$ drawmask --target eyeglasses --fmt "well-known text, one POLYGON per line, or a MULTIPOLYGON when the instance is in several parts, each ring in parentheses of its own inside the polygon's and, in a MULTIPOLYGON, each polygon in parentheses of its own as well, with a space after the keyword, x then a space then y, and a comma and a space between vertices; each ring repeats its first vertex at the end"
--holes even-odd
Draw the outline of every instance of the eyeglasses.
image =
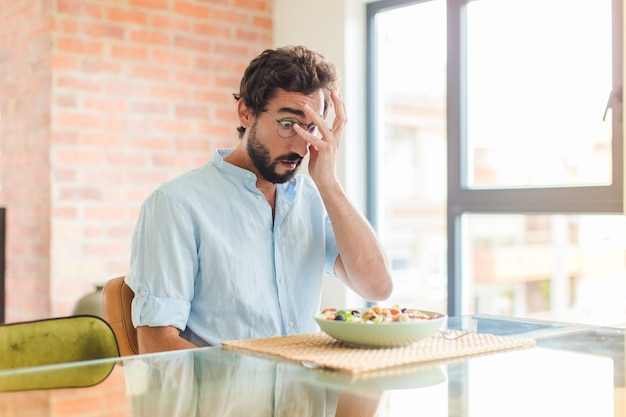
POLYGON ((277 131, 278 135, 284 138, 290 138, 297 134, 293 126, 296 124, 300 125, 304 129, 308 131, 309 133, 314 134, 317 128, 313 122, 306 124, 300 122, 296 119, 293 118, 277 119, 268 112, 264 112, 277 122, 277 131))

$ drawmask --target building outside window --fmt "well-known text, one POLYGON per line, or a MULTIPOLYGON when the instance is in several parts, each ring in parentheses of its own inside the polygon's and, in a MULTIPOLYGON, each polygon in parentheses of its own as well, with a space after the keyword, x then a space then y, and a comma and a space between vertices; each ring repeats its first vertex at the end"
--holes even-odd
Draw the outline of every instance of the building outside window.
POLYGON ((622 6, 619 0, 441 0, 411 1, 383 0, 368 4, 369 61, 369 190, 368 214, 389 254, 395 282, 392 302, 456 314, 477 313, 501 314, 603 324, 626 322, 626 222, 624 216, 621 88, 622 84, 622 6))

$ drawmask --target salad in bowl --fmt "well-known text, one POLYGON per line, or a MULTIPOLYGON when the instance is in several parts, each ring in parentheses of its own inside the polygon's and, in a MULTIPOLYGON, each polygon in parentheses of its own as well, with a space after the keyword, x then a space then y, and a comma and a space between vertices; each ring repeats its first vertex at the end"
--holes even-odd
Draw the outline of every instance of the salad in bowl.
POLYGON ((417 309, 403 308, 395 305, 390 307, 371 306, 367 308, 345 309, 327 308, 316 314, 314 318, 322 330, 332 337, 349 345, 361 347, 397 347, 411 344, 434 335, 445 323, 448 317, 444 314, 417 309))

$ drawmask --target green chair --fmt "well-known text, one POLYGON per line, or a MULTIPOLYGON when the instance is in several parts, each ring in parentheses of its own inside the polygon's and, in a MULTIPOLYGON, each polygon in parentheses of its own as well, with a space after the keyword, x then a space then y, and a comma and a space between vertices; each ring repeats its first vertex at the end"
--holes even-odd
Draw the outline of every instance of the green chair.
POLYGON ((93 316, 72 316, 9 324, 0 325, 0 391, 11 391, 92 386, 102 381, 111 373, 116 361, 94 361, 92 360, 120 357, 115 336, 111 328, 103 319, 93 316), (73 366, 62 366, 69 363, 73 366))

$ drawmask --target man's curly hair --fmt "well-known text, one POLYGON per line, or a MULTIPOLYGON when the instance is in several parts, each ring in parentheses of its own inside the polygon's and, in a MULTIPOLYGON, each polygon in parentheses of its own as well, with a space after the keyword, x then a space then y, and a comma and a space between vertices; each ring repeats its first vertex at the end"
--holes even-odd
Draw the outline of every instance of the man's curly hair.
MULTIPOLYGON (((276 96, 277 89, 309 95, 320 89, 324 91, 324 115, 325 117, 330 101, 330 91, 337 88, 339 80, 339 74, 335 66, 320 54, 302 46, 288 46, 280 48, 266 50, 250 62, 241 80, 239 93, 232 94, 236 100, 241 100, 256 116, 266 110, 267 103, 276 96)), ((246 130, 242 125, 237 128, 241 138, 246 130)))

